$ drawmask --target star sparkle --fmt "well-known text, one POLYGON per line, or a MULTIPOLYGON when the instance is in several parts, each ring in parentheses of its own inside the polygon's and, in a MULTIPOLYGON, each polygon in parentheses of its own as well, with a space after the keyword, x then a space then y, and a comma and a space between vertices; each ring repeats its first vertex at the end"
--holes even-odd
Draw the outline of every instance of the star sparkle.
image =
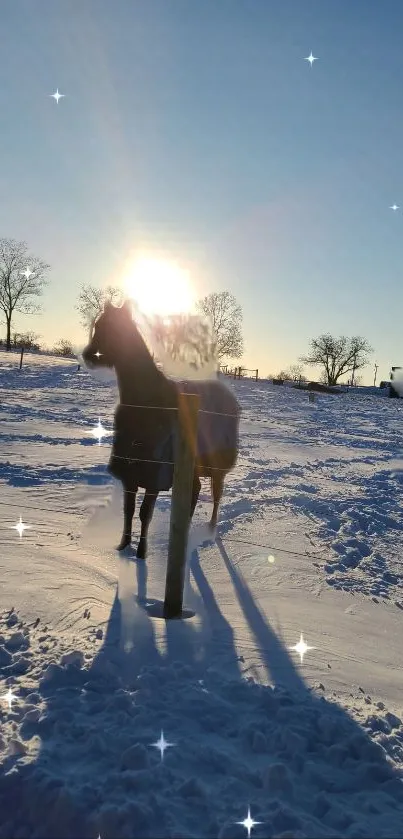
POLYGON ((317 60, 318 60, 318 58, 313 56, 312 51, 311 52, 309 56, 304 58, 304 60, 307 60, 310 64, 311 68, 312 66, 314 61, 317 60))
POLYGON ((262 823, 257 821, 256 821, 251 818, 250 809, 250 807, 248 807, 248 813, 247 817, 242 821, 236 823, 243 826, 247 829, 248 833, 248 839, 250 839, 251 831, 252 828, 256 825, 258 825, 262 823))
POLYGON ((20 271, 21 275, 25 276, 27 280, 35 273, 28 267, 26 267, 25 271, 20 271))
POLYGON ((295 651, 300 655, 301 663, 303 663, 303 658, 307 651, 310 650, 315 649, 315 647, 308 646, 305 642, 303 638, 303 634, 301 633, 299 642, 294 646, 289 648, 290 650, 295 651))
POLYGON ((10 710, 12 710, 12 701, 17 700, 17 698, 16 694, 13 694, 12 690, 10 687, 8 691, 3 698, 7 701, 9 709, 10 710))
POLYGON ((400 208, 399 206, 394 203, 394 205, 390 206, 390 210, 391 208, 394 212, 400 208))
POLYGON ((22 522, 22 518, 20 515, 20 519, 19 522, 15 525, 10 528, 12 529, 16 529, 20 536, 22 539, 22 535, 25 529, 31 529, 32 526, 26 525, 22 522))
POLYGON ((96 439, 98 439, 98 444, 101 445, 101 441, 104 436, 109 436, 110 432, 109 432, 103 427, 99 417, 98 421, 98 425, 94 428, 89 431, 85 432, 91 435, 96 439))
POLYGON ((59 93, 58 88, 55 93, 50 95, 50 97, 54 98, 57 104, 58 104, 60 99, 65 97, 65 95, 59 93))
POLYGON ((161 732, 160 739, 155 743, 149 745, 151 745, 159 749, 161 754, 161 763, 163 760, 165 748, 166 749, 175 745, 176 745, 165 740, 163 730, 161 730, 161 732))

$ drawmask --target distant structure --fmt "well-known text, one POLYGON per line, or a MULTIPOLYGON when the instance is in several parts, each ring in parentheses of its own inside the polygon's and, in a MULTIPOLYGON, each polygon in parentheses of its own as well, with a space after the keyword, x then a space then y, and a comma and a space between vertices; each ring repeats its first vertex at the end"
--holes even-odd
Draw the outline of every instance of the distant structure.
POLYGON ((228 365, 219 365, 219 371, 228 376, 233 376, 234 379, 239 378, 251 378, 258 381, 258 369, 252 369, 241 367, 229 368, 228 365), (248 373, 252 374, 251 376, 247 376, 248 373))

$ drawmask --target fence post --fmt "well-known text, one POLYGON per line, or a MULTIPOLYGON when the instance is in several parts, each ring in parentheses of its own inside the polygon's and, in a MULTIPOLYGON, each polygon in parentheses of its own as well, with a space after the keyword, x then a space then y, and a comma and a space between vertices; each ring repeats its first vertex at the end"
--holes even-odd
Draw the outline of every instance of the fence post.
POLYGON ((187 542, 190 523, 191 499, 196 455, 199 396, 194 394, 178 393, 178 409, 175 439, 174 472, 173 481, 167 568, 164 608, 163 614, 165 618, 172 618, 181 617, 182 611, 187 542))
POLYGON ((19 369, 21 370, 22 366, 24 350, 24 345, 22 345, 20 359, 19 369))
POLYGON ((256 381, 258 381, 258 369, 256 369, 256 381))

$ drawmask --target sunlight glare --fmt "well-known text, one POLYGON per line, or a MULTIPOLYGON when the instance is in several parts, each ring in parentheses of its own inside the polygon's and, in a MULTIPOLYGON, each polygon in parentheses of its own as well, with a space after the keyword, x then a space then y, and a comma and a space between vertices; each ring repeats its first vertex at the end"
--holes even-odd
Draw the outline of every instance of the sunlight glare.
POLYGON ((167 316, 171 314, 190 312, 194 305, 195 298, 187 272, 172 261, 145 256, 141 256, 134 261, 124 279, 125 292, 134 300, 141 311, 148 315, 154 315, 167 316))

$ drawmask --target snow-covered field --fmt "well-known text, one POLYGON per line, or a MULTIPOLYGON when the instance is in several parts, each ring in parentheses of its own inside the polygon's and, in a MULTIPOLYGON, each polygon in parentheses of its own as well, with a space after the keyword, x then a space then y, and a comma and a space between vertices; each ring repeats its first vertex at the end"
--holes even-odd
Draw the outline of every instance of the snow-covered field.
MULTIPOLYGON (((17 356, 0 353, 0 839, 128 839, 132 837, 284 837, 403 837, 403 575, 402 432, 403 402, 369 395, 320 395, 310 404, 307 393, 250 380, 231 383, 242 405, 241 446, 237 468, 227 477, 217 541, 192 552, 186 591, 187 619, 166 622, 153 615, 164 598, 170 494, 160 495, 150 533, 150 555, 145 563, 113 551, 121 532, 121 493, 106 473, 109 437, 100 444, 88 433, 99 421, 110 430, 117 389, 92 377, 73 362, 27 355, 19 372, 17 356), (309 648, 302 660, 295 649, 301 635, 309 648), (162 733, 171 746, 162 753, 155 745, 162 733), (20 519, 29 527, 20 537, 13 527, 20 519)), ((196 511, 191 538, 196 541, 212 509, 207 485, 196 511)))

